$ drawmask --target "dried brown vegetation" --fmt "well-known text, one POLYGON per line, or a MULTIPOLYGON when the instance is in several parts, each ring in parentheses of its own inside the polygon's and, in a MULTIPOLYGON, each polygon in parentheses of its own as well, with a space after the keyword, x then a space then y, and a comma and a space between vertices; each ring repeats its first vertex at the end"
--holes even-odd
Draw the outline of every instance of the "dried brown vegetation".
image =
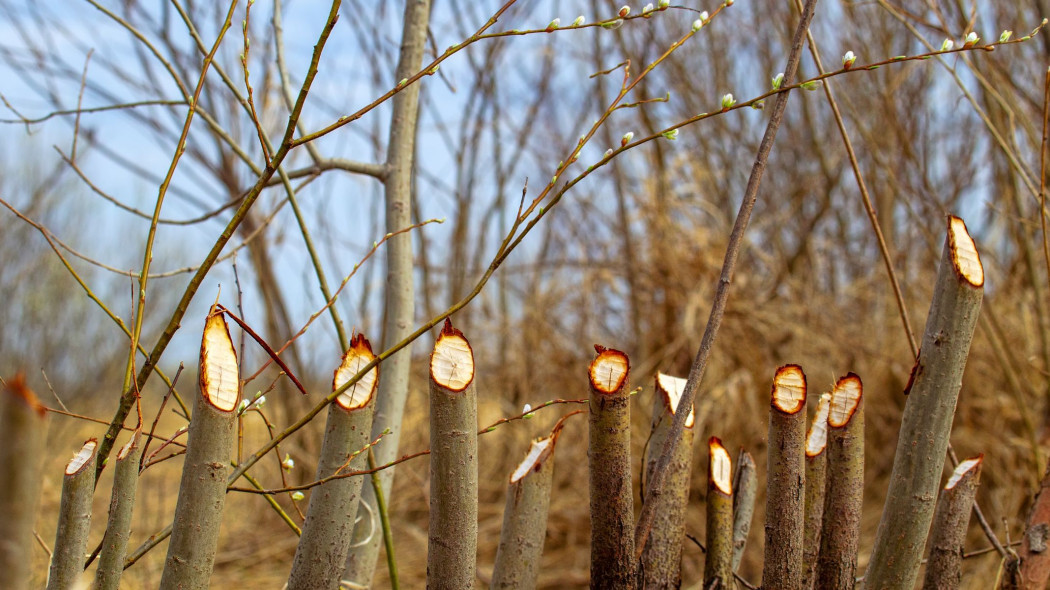
MULTIPOLYGON (((71 451, 87 437, 101 437, 123 393, 132 430, 138 381, 146 433, 168 390, 152 361, 171 379, 180 361, 191 367, 204 310, 221 281, 223 303, 244 299, 241 313, 273 350, 293 339, 281 356, 312 393, 304 397, 272 368, 244 388, 247 400, 262 391, 274 402, 245 412, 233 459, 241 463, 321 402, 353 326, 375 336, 377 355, 465 300, 455 318, 474 348, 479 429, 551 399, 585 398, 591 342, 604 342, 630 355, 632 383, 643 387, 630 401, 634 506, 640 505, 655 372, 686 376, 703 333, 735 215, 769 110, 736 109, 681 127, 674 142, 658 134, 701 113, 718 113, 720 96, 731 91, 739 102, 763 94, 784 63, 798 14, 792 3, 683 4, 713 13, 709 22, 644 77, 639 74, 687 32, 697 13, 677 8, 639 18, 640 5, 622 26, 485 39, 450 55, 437 72, 403 76, 422 91, 415 165, 402 163, 403 187, 389 189, 397 132, 385 107, 346 123, 341 118, 398 86, 403 14, 387 5, 345 4, 314 88, 291 139, 343 124, 316 142, 297 144, 278 173, 265 165, 277 155, 326 15, 320 12, 288 29, 258 2, 249 16, 241 4, 203 82, 196 116, 188 123, 186 107, 226 12, 179 2, 157 14, 130 4, 111 9, 153 43, 154 52, 104 13, 92 11, 89 21, 134 49, 68 27, 53 9, 4 1, 15 36, 0 47, 8 72, 26 82, 8 100, 9 135, 42 129, 58 138, 60 154, 35 155, 32 167, 8 152, 4 165, 25 173, 0 175, 0 198, 20 213, 0 216, 0 376, 10 384, 17 369, 44 367, 57 394, 38 374, 28 378, 47 407, 100 417, 102 424, 52 414, 37 532, 49 547, 60 506, 61 471, 71 451), (382 258, 390 254, 385 241, 330 308, 321 309, 376 239, 443 216, 446 225, 414 227, 393 241, 412 264, 408 317, 395 330, 382 258), (144 259, 158 272, 199 265, 224 229, 237 258, 221 259, 188 290, 189 273, 140 278, 144 259), (515 223, 526 176, 525 222, 537 221, 512 256, 499 245, 515 223), (621 89, 629 59, 634 107, 606 111, 621 89), (106 309, 94 303, 48 248, 49 241, 106 309), (392 226, 384 209, 399 189, 404 222, 392 226), (184 145, 179 172, 166 181, 162 170, 184 145), (606 162, 560 198, 562 188, 598 161, 606 162), (603 160, 630 130, 629 148, 603 160), (132 338, 144 348, 125 369, 132 338), (247 108, 246 71, 253 87, 253 115, 247 108), (146 245, 150 228, 160 228, 152 252, 146 245), (298 330, 318 311, 321 317, 295 340, 298 330), (103 114, 75 111, 115 104, 103 114), (242 47, 241 19, 252 43, 242 47), (161 211, 156 188, 170 200, 161 211)), ((866 570, 892 468, 909 379, 934 286, 946 215, 965 217, 981 251, 986 289, 950 437, 960 458, 984 453, 977 502, 1001 543, 1018 541, 1050 455, 1050 283, 1041 209, 1044 80, 1050 43, 1045 33, 989 51, 963 50, 865 71, 859 65, 935 51, 950 37, 959 50, 972 30, 994 45, 1004 28, 1023 38, 1043 18, 1032 3, 994 3, 971 12, 952 2, 929 2, 909 13, 890 2, 820 3, 811 30, 825 70, 836 72, 846 49, 860 55, 853 72, 832 76, 812 92, 793 90, 731 285, 729 304, 696 401, 695 440, 717 435, 731 454, 743 447, 766 466, 770 374, 777 367, 797 362, 809 378, 808 416, 837 377, 851 371, 864 377, 864 493, 857 573, 866 570), (884 249, 899 285, 906 325, 882 260, 884 249), (866 212, 866 194, 885 244, 880 245, 866 212), (850 147, 839 134, 834 112, 841 112, 850 147)), ((587 419, 567 419, 558 444, 539 588, 581 587, 589 582, 589 514, 586 489, 587 419)), ((261 495, 229 493, 211 582, 217 586, 249 579, 262 588, 285 582, 299 538, 261 495)), ((546 435, 561 416, 584 405, 557 404, 478 437, 478 583, 488 583, 503 519, 507 478, 534 437, 546 435)), ((165 440, 187 425, 178 401, 167 399, 148 449, 132 525, 131 549, 172 523, 182 459, 165 440)), ((402 587, 425 586, 430 488, 426 457, 400 463, 387 502, 402 587)), ((250 472, 265 489, 312 482, 324 420, 316 419, 264 455, 250 472)), ((429 448, 428 350, 433 341, 425 335, 406 354, 405 416, 392 457, 429 448)), ((482 27, 503 5, 455 2, 433 8, 424 67, 482 27)), ((685 533, 703 540, 707 453, 694 451, 685 533)), ((491 32, 543 27, 553 18, 546 6, 510 4, 491 32)), ((990 588, 1004 558, 994 550, 963 560, 963 588, 990 588)), ((125 572, 128 587, 157 587, 165 558, 162 545, 125 572)), ((104 469, 95 494, 88 551, 100 543, 113 469, 104 469)), ((763 569, 762 525, 755 524, 738 573, 756 584, 763 569)), ((267 361, 266 351, 232 331, 245 379, 267 361)), ((681 558, 684 584, 702 581, 704 554, 687 542, 681 558)), ((590 23, 615 16, 616 6, 597 1, 568 3, 590 23)), ((272 497, 295 526, 302 526, 308 503, 283 492, 272 497)), ((990 542, 973 519, 963 548, 982 551, 990 542)), ((754 523, 765 523, 765 468, 760 468, 754 523)), ((33 548, 34 587, 42 586, 49 561, 33 548)), ((195 377, 186 372, 175 388, 191 407, 195 377)), ((812 53, 802 60, 799 80, 820 74, 812 53)), ((382 560, 373 586, 391 584, 382 560)))

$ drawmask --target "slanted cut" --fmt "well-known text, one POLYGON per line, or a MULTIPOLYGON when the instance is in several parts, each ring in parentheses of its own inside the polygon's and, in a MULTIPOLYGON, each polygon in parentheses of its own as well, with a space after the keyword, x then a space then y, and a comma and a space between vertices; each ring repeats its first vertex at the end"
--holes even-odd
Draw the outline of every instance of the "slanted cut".
POLYGON ((983 286, 984 278, 983 266, 980 260, 980 255, 972 238, 969 234, 964 221, 956 216, 950 216, 948 236, 955 266, 961 276, 975 287, 983 286))
POLYGON ((831 393, 823 393, 820 398, 817 411, 814 417, 807 437, 806 448, 806 455, 809 457, 815 457, 824 451, 827 443, 828 421, 832 397, 831 393))
POLYGON ((831 409, 828 418, 829 425, 836 428, 844 426, 850 421, 860 402, 863 394, 862 389, 862 383, 859 377, 853 373, 849 373, 838 381, 832 393, 831 409))
POLYGON ((83 446, 71 460, 68 464, 65 471, 65 475, 69 476, 77 474, 90 460, 94 454, 97 446, 97 439, 91 438, 85 442, 83 446))
MULTIPOLYGON (((673 377, 659 372, 656 377, 656 383, 658 392, 662 395, 673 415, 684 392, 687 383, 687 379, 673 377)), ((685 423, 685 428, 692 428, 694 424, 695 414, 695 408, 690 406, 690 412, 685 423)))
POLYGON ((202 339, 200 358, 200 385, 203 398, 218 409, 227 412, 234 410, 239 400, 240 385, 237 357, 224 316, 213 307, 207 318, 202 339))
POLYGON ((723 446, 719 438, 712 436, 709 440, 709 454, 710 458, 709 471, 709 476, 713 484, 723 493, 727 495, 732 495, 732 472, 731 459, 729 453, 723 446))
POLYGON ((805 406, 807 388, 805 375, 799 365, 786 365, 779 368, 775 374, 772 395, 772 404, 780 410, 788 414, 795 414, 805 406))
POLYGON ((444 326, 435 344, 431 358, 430 371, 432 379, 440 386, 454 392, 460 392, 467 388, 474 379, 474 357, 469 343, 460 331, 452 326, 450 320, 446 319, 444 326))
POLYGON ((615 393, 623 386, 629 371, 629 361, 627 355, 620 351, 606 348, 596 345, 595 349, 599 353, 589 367, 589 375, 592 386, 599 392, 609 394, 615 393))
POLYGON ((966 474, 977 467, 983 461, 983 454, 963 461, 958 464, 945 486, 944 489, 947 490, 953 489, 966 474))
POLYGON ((510 483, 515 483, 527 475, 533 468, 538 467, 539 463, 548 455, 547 451, 551 448, 552 438, 546 438, 533 441, 526 457, 513 473, 510 479, 510 483))
MULTIPOLYGON (((368 364, 374 360, 375 356, 367 339, 361 334, 356 334, 351 341, 350 347, 344 355, 341 363, 334 373, 333 382, 333 391, 337 390, 355 376, 368 364)), ((336 402, 340 407, 349 410, 361 408, 367 405, 372 398, 377 387, 380 368, 376 366, 371 369, 360 379, 337 397, 336 402)))
POLYGON ((141 433, 140 431, 136 431, 129 440, 125 444, 118 453, 117 458, 118 460, 122 460, 126 458, 133 448, 138 441, 141 433))

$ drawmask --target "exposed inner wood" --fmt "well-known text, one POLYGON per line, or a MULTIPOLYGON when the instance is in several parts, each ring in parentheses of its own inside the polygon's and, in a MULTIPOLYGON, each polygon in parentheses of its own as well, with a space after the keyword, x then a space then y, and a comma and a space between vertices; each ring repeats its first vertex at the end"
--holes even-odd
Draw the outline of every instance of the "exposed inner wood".
POLYGON ((978 251, 974 242, 968 232, 962 219, 952 216, 949 225, 949 238, 956 268, 961 276, 974 286, 983 286, 984 276, 983 268, 978 251))
POLYGON ((968 459, 959 463, 947 483, 944 489, 949 490, 955 487, 966 473, 974 469, 980 464, 983 459, 983 454, 976 457, 968 459))
POLYGON ((91 458, 95 451, 97 444, 97 440, 93 438, 85 442, 83 446, 71 460, 68 464, 64 474, 68 475, 74 475, 78 473, 91 458))
POLYGON ((709 451, 710 459, 709 472, 712 483, 723 493, 730 496, 732 492, 732 469, 730 456, 717 437, 711 437, 709 441, 709 451))
POLYGON ((203 334, 200 359, 200 382, 202 394, 207 401, 220 410, 228 412, 234 410, 239 400, 239 371, 235 349, 223 314, 212 311, 207 318, 203 334))
POLYGON ((858 406, 862 396, 862 384, 860 378, 854 374, 850 373, 838 381, 833 391, 830 412, 828 418, 829 425, 833 427, 841 427, 847 424, 858 406))
POLYGON ((629 371, 629 361, 627 355, 623 352, 611 349, 603 349, 596 347, 600 352, 589 368, 589 374, 591 383, 595 389, 603 393, 613 393, 617 391, 623 386, 629 371))
POLYGON ((520 465, 516 468, 511 477, 510 482, 514 483, 520 480, 534 468, 538 468, 540 461, 547 457, 547 451, 551 446, 552 438, 545 438, 532 442, 530 449, 527 455, 520 465))
POLYGON ((136 431, 129 440, 125 444, 117 454, 117 460, 123 460, 129 454, 134 446, 138 441, 140 432, 136 431))
POLYGON ((805 407, 806 395, 806 377, 799 365, 787 365, 778 369, 774 379, 772 395, 772 404, 785 413, 793 414, 805 407))
POLYGON ((445 325, 435 344, 431 359, 430 371, 432 379, 440 386, 455 392, 463 391, 472 381, 474 377, 474 357, 469 343, 460 331, 452 327, 451 322, 446 320, 445 325))
POLYGON ((807 456, 812 457, 817 456, 825 450, 827 441, 828 425, 828 419, 832 397, 830 393, 826 393, 821 395, 818 406, 818 409, 813 419, 807 439, 806 444, 806 452, 807 456))
MULTIPOLYGON (((349 350, 344 354, 342 362, 335 372, 333 380, 333 391, 339 388, 356 375, 369 363, 375 358, 369 342, 360 333, 353 337, 349 350)), ((379 371, 377 366, 371 369, 357 382, 351 386, 336 399, 336 403, 348 410, 360 408, 368 404, 375 392, 378 382, 379 371)))
MULTIPOLYGON (((679 378, 661 373, 657 373, 656 382, 658 392, 663 395, 666 402, 672 414, 674 413, 685 389, 687 383, 687 379, 679 378)), ((692 428, 694 424, 695 414, 695 408, 691 406, 689 415, 685 423, 685 428, 692 428)))

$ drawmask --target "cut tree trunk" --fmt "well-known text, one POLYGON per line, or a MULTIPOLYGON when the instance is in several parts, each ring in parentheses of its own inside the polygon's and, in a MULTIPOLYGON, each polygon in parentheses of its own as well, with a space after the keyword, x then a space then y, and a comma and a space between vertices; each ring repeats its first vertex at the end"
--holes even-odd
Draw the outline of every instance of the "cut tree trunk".
POLYGON ((118 590, 124 567, 124 561, 128 544, 139 476, 139 465, 143 450, 141 442, 141 430, 136 430, 130 439, 118 453, 107 525, 99 557, 95 586, 96 590, 118 590))
POLYGON ((65 590, 77 587, 84 572, 84 558, 86 550, 92 512, 92 501, 95 479, 94 472, 96 460, 97 439, 92 438, 87 441, 67 465, 64 474, 58 524, 48 579, 47 590, 65 590))
POLYGON ((920 350, 908 387, 910 391, 903 417, 889 487, 872 554, 865 576, 865 590, 911 588, 915 584, 932 518, 963 374, 983 295, 984 274, 977 249, 962 219, 950 217, 937 280, 920 350))
POLYGON ((777 369, 772 389, 768 441, 768 467, 763 584, 765 590, 795 590, 801 587, 803 574, 804 498, 805 478, 806 396, 807 388, 805 375, 798 365, 787 365, 777 369))
MULTIPOLYGON (((642 555, 641 572, 642 587, 656 589, 679 588, 681 584, 682 543, 685 533, 685 513, 688 500, 692 461, 694 416, 689 416, 671 464, 672 471, 668 478, 664 493, 655 499, 660 505, 656 508, 653 529, 642 555)), ((646 464, 646 478, 651 477, 670 431, 675 410, 687 380, 658 373, 656 377, 653 413, 651 425, 652 432, 649 443, 646 464)))
POLYGON ((758 484, 757 479, 757 469, 753 458, 746 450, 740 449, 735 467, 732 489, 733 493, 733 513, 734 517, 733 536, 733 572, 737 571, 743 556, 752 524, 758 484))
POLYGON ((588 460, 589 464, 590 515, 591 523, 591 587, 606 589, 634 588, 636 568, 634 549, 633 497, 630 452, 630 404, 628 378, 630 361, 625 353, 595 345, 597 356, 589 366, 590 399, 588 460))
POLYGON ((161 590, 203 590, 208 588, 216 554, 230 468, 230 456, 235 438, 236 408, 240 398, 239 370, 235 350, 223 315, 213 307, 206 321, 201 347, 199 376, 200 386, 189 428, 183 469, 169 547, 160 585, 161 590))
POLYGON ((826 483, 828 417, 832 395, 825 393, 820 398, 817 411, 812 421, 806 441, 806 481, 805 492, 803 558, 804 566, 802 590, 808 590, 813 587, 820 551, 822 522, 824 510, 826 483))
POLYGON ((961 585, 961 571, 964 543, 971 512, 979 483, 981 463, 983 459, 983 454, 959 463, 941 493, 935 513, 930 542, 931 547, 923 585, 924 590, 957 590, 961 585))
POLYGON ((823 514, 827 516, 822 522, 821 545, 816 581, 816 589, 851 590, 855 584, 858 546, 864 483, 864 426, 862 381, 855 374, 850 373, 838 381, 832 393, 830 409, 827 420, 828 430, 826 486, 823 514))
POLYGON ((430 363, 430 483, 431 487, 427 566, 427 587, 433 589, 451 589, 472 588, 476 575, 478 494, 477 407, 473 353, 467 339, 447 319, 435 344, 430 363))
MULTIPOLYGON (((333 589, 338 587, 349 548, 364 478, 360 476, 332 479, 312 489, 306 518, 287 585, 288 590, 333 589)), ((367 451, 363 452, 369 441, 379 369, 377 365, 330 405, 316 476, 318 480, 348 471, 359 471, 367 468, 367 451)), ((356 334, 333 377, 333 391, 341 387, 375 358, 369 343, 361 334, 356 334)))
POLYGON ((709 442, 709 460, 706 511, 706 554, 703 589, 730 590, 734 588, 733 579, 733 492, 731 483, 732 471, 730 456, 717 437, 710 437, 709 442))
POLYGON ((558 433, 557 428, 550 436, 533 442, 527 455, 511 476, 507 491, 507 499, 491 584, 492 589, 535 588, 545 539, 554 465, 553 453, 558 433))

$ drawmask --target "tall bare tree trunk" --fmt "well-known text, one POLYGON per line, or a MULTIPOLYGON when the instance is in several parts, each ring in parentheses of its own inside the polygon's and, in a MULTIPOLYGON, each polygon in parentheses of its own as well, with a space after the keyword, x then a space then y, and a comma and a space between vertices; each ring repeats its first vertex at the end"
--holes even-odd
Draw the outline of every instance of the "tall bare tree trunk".
MULTIPOLYGON (((415 134, 418 118, 419 84, 413 84, 394 96, 387 159, 388 173, 385 180, 386 212, 386 230, 392 233, 411 225, 411 191, 415 134)), ((393 237, 386 242, 387 270, 383 335, 383 349, 387 348, 403 339, 411 333, 414 317, 414 290, 411 233, 407 232, 393 237)), ((372 432, 373 438, 386 429, 391 429, 375 450, 376 463, 383 464, 397 457, 403 411, 408 390, 411 348, 406 347, 382 363, 383 379, 379 386, 372 432)), ((373 535, 366 543, 356 546, 373 528, 376 500, 375 489, 366 485, 361 501, 373 509, 370 513, 363 505, 358 511, 359 522, 354 535, 354 547, 348 556, 344 578, 358 584, 369 586, 373 577, 381 539, 381 535, 373 535)), ((421 68, 430 10, 430 0, 411 0, 406 3, 400 58, 394 80, 401 80, 415 73, 421 68)), ((378 474, 384 497, 389 497, 393 482, 394 469, 385 469, 378 474)))

